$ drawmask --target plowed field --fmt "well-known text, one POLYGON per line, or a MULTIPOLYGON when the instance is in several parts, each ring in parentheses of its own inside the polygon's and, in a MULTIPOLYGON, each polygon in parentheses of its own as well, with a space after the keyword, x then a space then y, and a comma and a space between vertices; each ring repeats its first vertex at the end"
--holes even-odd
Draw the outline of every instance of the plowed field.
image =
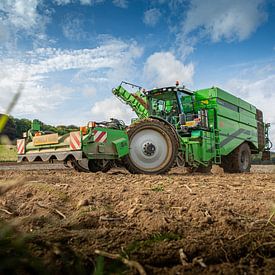
POLYGON ((211 175, 189 174, 179 169, 172 170, 169 174, 152 176, 142 175, 132 175, 122 169, 114 169, 107 173, 79 173, 72 170, 10 170, 0 171, 0 219, 2 223, 0 234, 0 250, 1 262, 0 273, 16 270, 25 274, 32 273, 38 268, 40 273, 94 274, 138 274, 138 270, 120 261, 96 255, 95 250, 121 255, 125 259, 139 262, 147 274, 217 274, 275 274, 275 166, 253 167, 253 172, 249 174, 225 174, 218 168, 214 168, 211 175), (2 241, 1 236, 9 234, 12 247, 2 241), (23 240, 14 240, 14 231, 21 236, 28 236, 23 240), (27 263, 30 259, 37 261, 37 265, 27 263), (7 224, 12 225, 11 229, 7 229, 7 224))

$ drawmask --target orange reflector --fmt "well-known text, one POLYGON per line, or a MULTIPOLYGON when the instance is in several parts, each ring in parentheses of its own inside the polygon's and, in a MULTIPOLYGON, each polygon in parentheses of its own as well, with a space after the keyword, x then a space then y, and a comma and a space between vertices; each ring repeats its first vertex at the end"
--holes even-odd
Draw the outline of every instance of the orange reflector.
POLYGON ((96 127, 96 122, 92 121, 91 120, 88 124, 89 129, 90 128, 92 128, 96 127))
POLYGON ((85 134, 86 136, 88 128, 86 126, 82 126, 81 128, 80 126, 80 130, 84 136, 85 134))
POLYGON ((41 136, 43 134, 41 132, 37 132, 36 131, 35 136, 41 136))

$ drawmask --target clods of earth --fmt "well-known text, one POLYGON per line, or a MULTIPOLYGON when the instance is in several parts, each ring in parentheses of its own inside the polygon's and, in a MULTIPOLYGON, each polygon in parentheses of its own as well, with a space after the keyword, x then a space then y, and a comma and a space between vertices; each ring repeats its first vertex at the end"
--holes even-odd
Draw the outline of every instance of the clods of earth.
POLYGON ((250 174, 225 174, 218 168, 213 168, 211 175, 189 174, 182 169, 175 169, 166 175, 133 175, 121 169, 113 169, 107 173, 81 173, 71 170, 33 170, 25 171, 18 169, 0 171, 0 273, 19 274, 48 273, 79 274, 195 274, 275 274, 275 166, 257 166, 250 174))

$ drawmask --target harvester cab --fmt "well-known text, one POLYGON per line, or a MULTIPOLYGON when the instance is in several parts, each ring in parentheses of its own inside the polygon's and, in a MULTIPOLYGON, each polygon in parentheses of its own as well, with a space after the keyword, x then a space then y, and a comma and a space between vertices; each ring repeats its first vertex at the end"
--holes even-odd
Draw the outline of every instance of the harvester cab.
POLYGON ((194 110, 194 96, 193 92, 187 89, 183 86, 176 85, 170 87, 156 88, 145 93, 146 95, 149 108, 148 111, 150 117, 155 117, 160 118, 168 122, 174 126, 177 130, 181 136, 186 136, 191 135, 191 131, 195 129, 208 129, 208 123, 207 112, 200 110, 197 114, 194 110))
POLYGON ((146 93, 149 106, 149 116, 162 118, 163 119, 174 125, 178 123, 179 119, 179 115, 182 111, 182 107, 178 99, 178 88, 174 87, 165 87, 167 88, 158 89, 154 89, 146 93))

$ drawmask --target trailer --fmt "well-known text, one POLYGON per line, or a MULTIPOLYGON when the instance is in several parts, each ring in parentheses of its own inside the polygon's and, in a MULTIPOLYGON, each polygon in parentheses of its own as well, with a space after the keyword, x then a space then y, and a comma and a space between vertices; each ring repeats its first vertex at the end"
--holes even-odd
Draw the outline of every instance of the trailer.
POLYGON ((96 172, 101 171, 106 172, 114 165, 114 161, 123 157, 129 153, 129 142, 125 124, 121 121, 112 118, 111 121, 96 122, 92 121, 88 122, 86 126, 80 127, 78 131, 73 131, 67 134, 60 136, 56 133, 42 132, 40 124, 38 120, 33 120, 31 129, 26 133, 24 138, 17 140, 18 163, 26 161, 31 163, 39 161, 47 162, 62 161, 66 167, 71 167, 80 172, 96 172))
POLYGON ((195 91, 191 91, 178 83, 174 86, 157 88, 147 91, 138 86, 123 81, 119 86, 112 91, 114 95, 127 104, 135 111, 137 118, 132 121, 131 125, 127 126, 121 121, 112 118, 110 122, 98 122, 90 121, 86 126, 60 137, 54 133, 43 133, 35 120, 31 128, 24 138, 17 141, 18 155, 18 161, 49 161, 58 160, 70 165, 77 170, 87 172, 107 171, 115 165, 125 166, 131 173, 160 174, 166 173, 174 166, 186 167, 188 171, 206 173, 210 171, 213 164, 220 165, 225 172, 234 173, 250 172, 251 163, 251 155, 262 153, 264 159, 269 158, 271 145, 268 136, 269 124, 264 123, 262 112, 249 103, 217 87, 213 87, 195 91), (137 90, 131 93, 124 87, 129 84, 137 90), (83 165, 84 161, 88 165, 83 165))

